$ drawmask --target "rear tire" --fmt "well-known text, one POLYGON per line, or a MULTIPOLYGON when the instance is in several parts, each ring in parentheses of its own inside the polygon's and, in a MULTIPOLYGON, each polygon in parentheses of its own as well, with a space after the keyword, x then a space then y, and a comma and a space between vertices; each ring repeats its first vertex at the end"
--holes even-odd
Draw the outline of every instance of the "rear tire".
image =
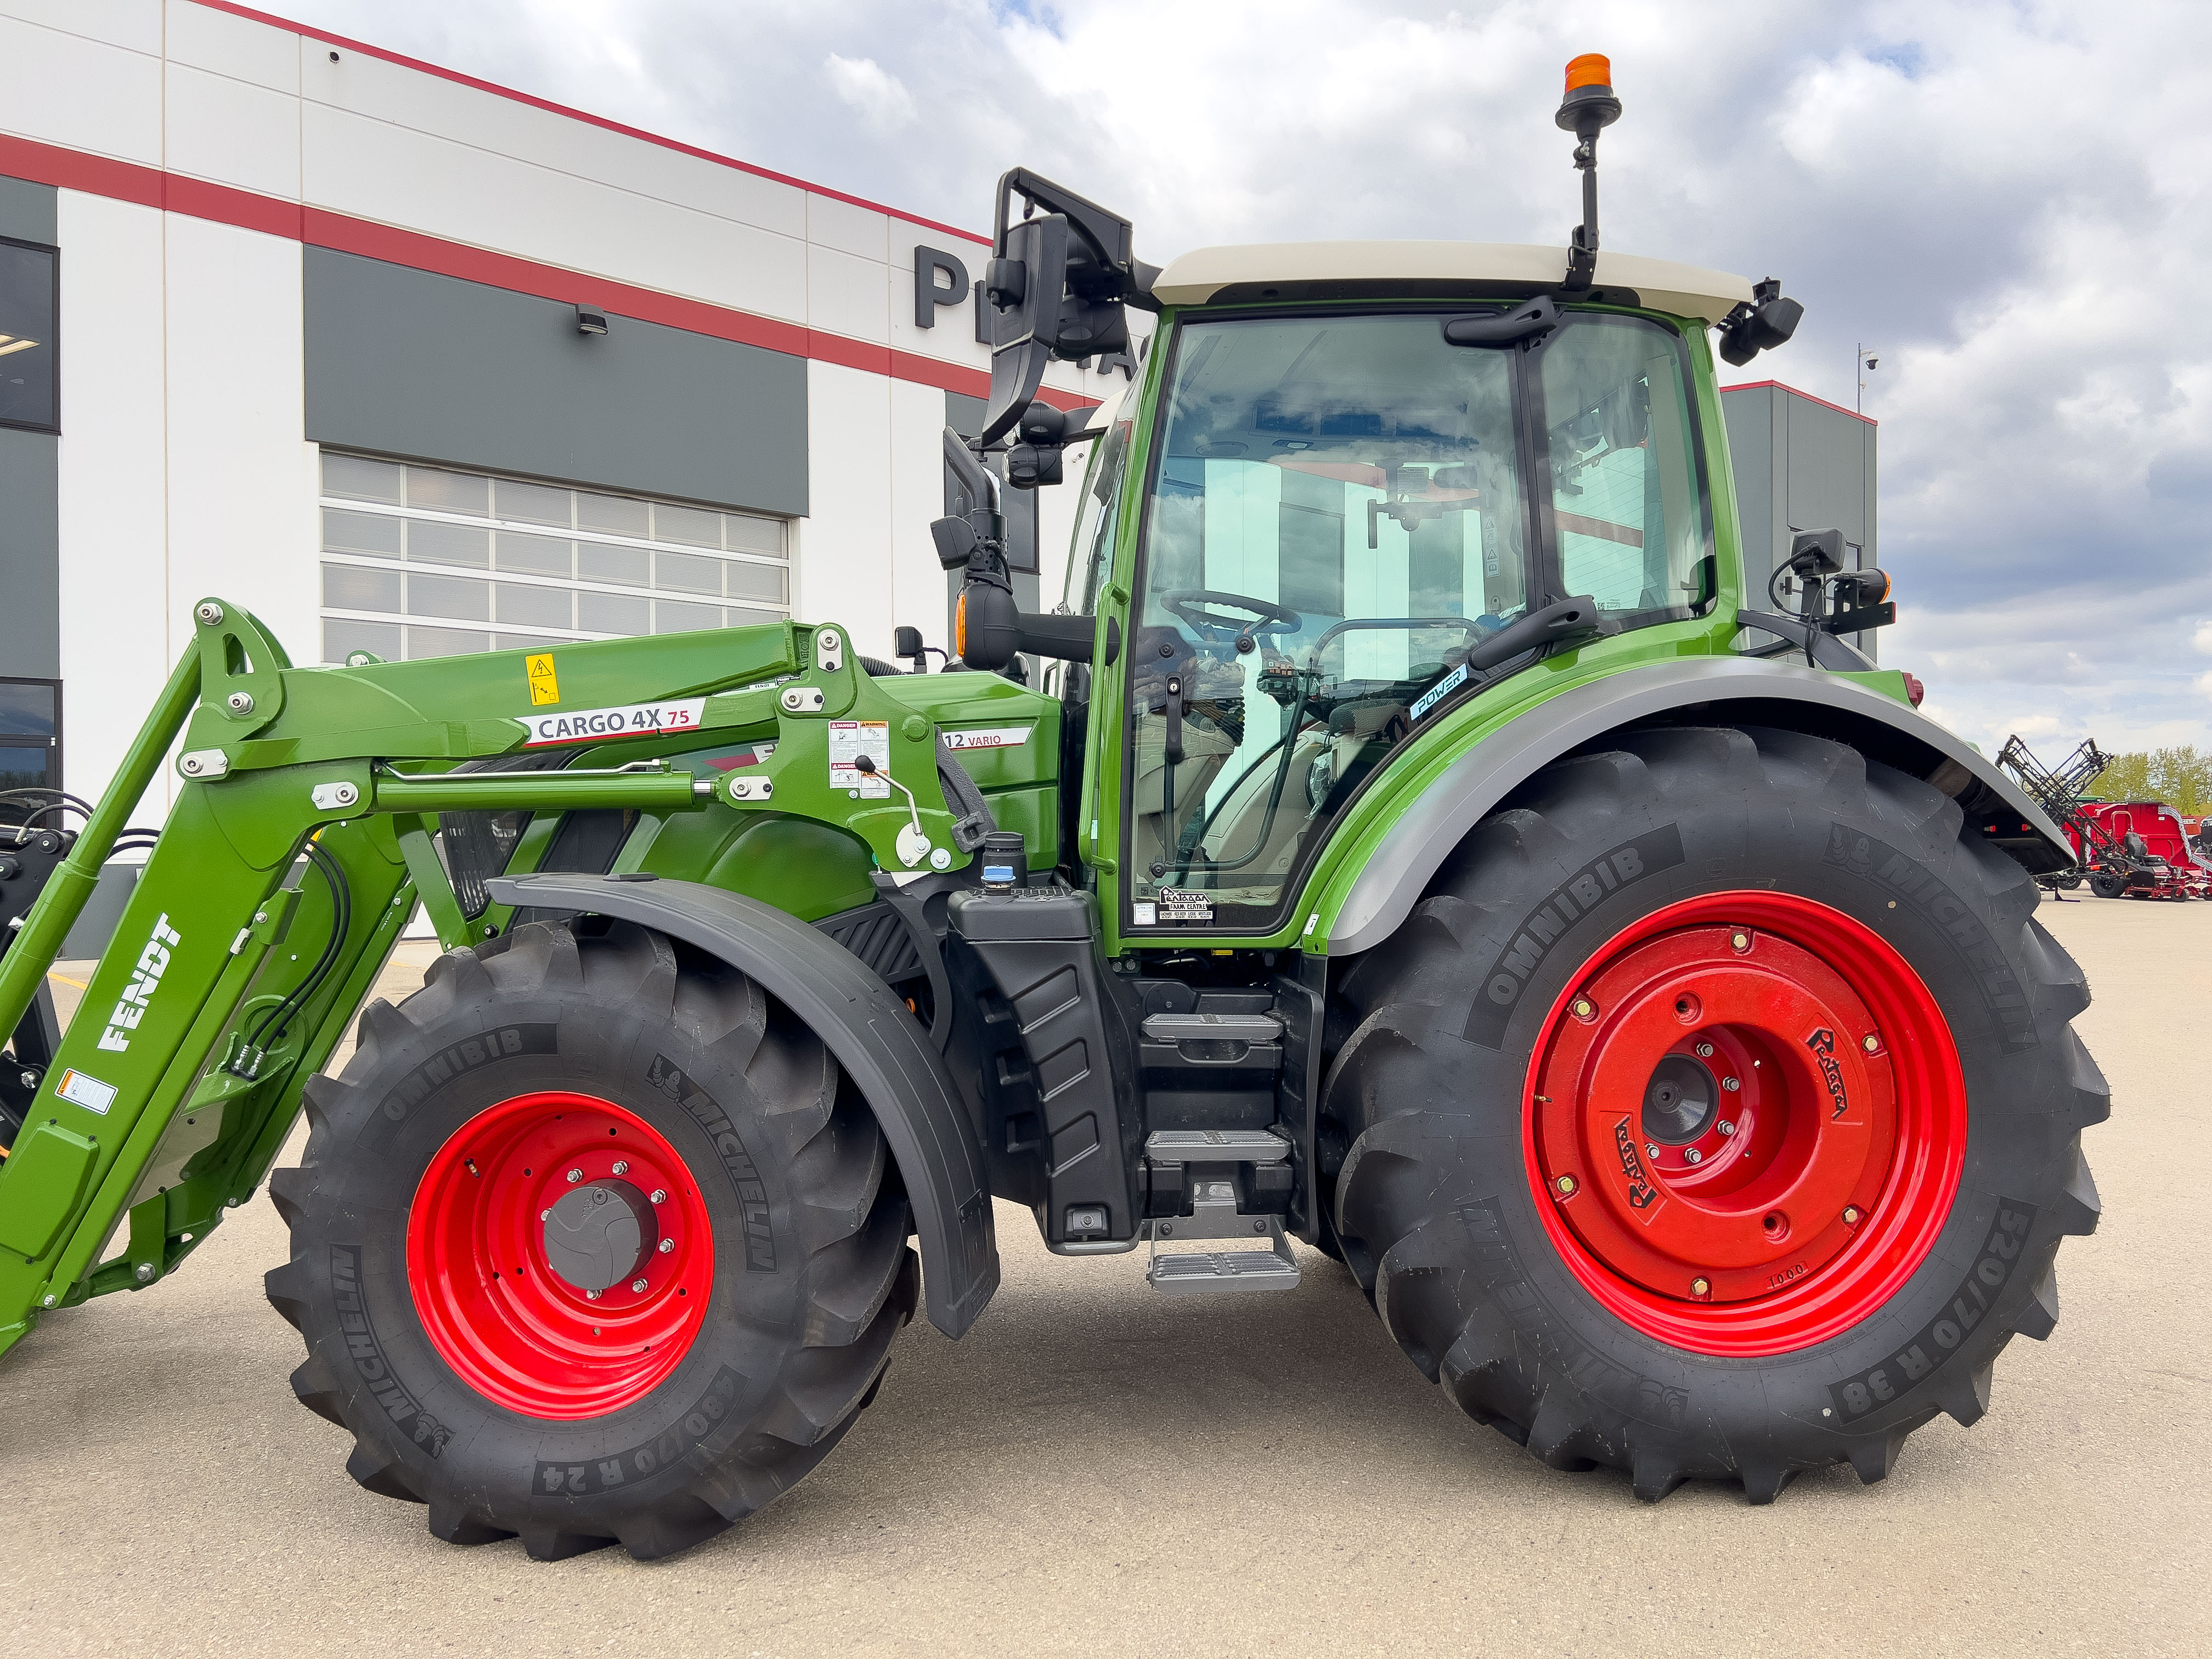
MULTIPOLYGON (((2015 863, 1974 838, 1950 799, 1841 744, 1784 732, 1724 728, 1628 732, 1607 751, 1554 763, 1469 836, 1397 936, 1353 965, 1335 1019, 1357 1022, 1332 1064, 1324 1114, 1352 1144, 1335 1192, 1347 1258, 1401 1347, 1464 1408, 1559 1468, 1621 1468, 1647 1500, 1691 1478, 1729 1479, 1764 1503, 1799 1472, 1847 1460, 1864 1482, 1886 1474, 1907 1435, 1942 1411, 1969 1425, 1988 1407, 1991 1363, 2013 1334, 2050 1335, 2058 1308, 2051 1261, 2061 1237, 2093 1231, 2099 1210, 2078 1136, 2110 1111, 2105 1081, 2068 1024, 2088 1001, 2081 972, 2033 919, 2038 890, 2015 863), (1711 1096, 1709 1139, 1765 1090, 1792 1135, 1888 1115, 1895 1158, 1839 1169, 1863 1185, 1781 1224, 1770 1261, 1697 1207, 1736 1201, 1697 1185, 1753 1146, 1715 1139, 1710 1170, 1684 1165, 1695 1138, 1654 1133, 1650 1091, 1642 1123, 1626 1128, 1636 1097, 1583 1086, 1562 1054, 1649 1039, 1656 1091, 1678 1045, 1705 1040, 1693 983, 1718 999, 1757 969, 1857 1010, 1869 1039, 1838 1032, 1841 1067, 1812 1068, 1822 1048, 1780 1016, 1729 1065, 1721 1036, 1716 1073, 1745 1072, 1747 1093, 1711 1096), (1583 1112, 1591 1139, 1559 1141, 1558 1111, 1583 1112), (1672 1259, 1711 1237, 1718 1267, 1672 1259), (1686 978, 1661 978, 1668 951, 1686 978)), ((1742 1188, 1754 1220, 1764 1188, 1742 1188)))
POLYGON ((2124 875, 2099 872, 2090 875, 2088 884, 2094 895, 2103 899, 2118 899, 2124 895, 2128 884, 2127 878, 2124 875))
POLYGON ((309 1139, 301 1167, 272 1178, 271 1195, 292 1230, 291 1261, 267 1275, 269 1300, 305 1337, 308 1356, 292 1379, 301 1401, 353 1433, 348 1472, 368 1491, 428 1505, 429 1530, 456 1544, 520 1536, 532 1558, 550 1560, 618 1541, 640 1560, 664 1556, 711 1536, 786 1491, 830 1451, 872 1395, 918 1288, 905 1197, 873 1117, 818 1038, 744 975, 631 924, 598 933, 533 923, 479 951, 449 951, 404 1004, 371 1004, 343 1076, 308 1084, 309 1139))

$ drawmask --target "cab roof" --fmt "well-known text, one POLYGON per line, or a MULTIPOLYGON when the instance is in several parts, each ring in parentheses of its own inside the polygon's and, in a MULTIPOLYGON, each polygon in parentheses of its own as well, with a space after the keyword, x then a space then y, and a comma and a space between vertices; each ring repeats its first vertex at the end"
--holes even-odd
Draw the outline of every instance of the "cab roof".
MULTIPOLYGON (((1175 258, 1152 284, 1152 295, 1164 305, 1193 306, 1223 301, 1379 297, 1391 290, 1425 295, 1486 288, 1524 292, 1556 289, 1567 270, 1568 250, 1563 246, 1430 240, 1374 240, 1259 244, 1199 248, 1175 258)), ((1595 289, 1633 291, 1636 305, 1716 325, 1736 304, 1753 298, 1750 281, 1728 273, 1600 249, 1595 279, 1595 289)))

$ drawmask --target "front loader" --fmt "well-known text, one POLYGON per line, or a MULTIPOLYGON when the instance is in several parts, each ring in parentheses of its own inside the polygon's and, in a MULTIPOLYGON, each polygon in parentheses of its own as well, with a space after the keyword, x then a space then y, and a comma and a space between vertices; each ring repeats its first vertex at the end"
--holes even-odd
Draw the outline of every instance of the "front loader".
POLYGON ((1887 583, 1827 531, 1801 533, 1775 572, 1746 568, 1711 351, 1736 364, 1789 339, 1799 312, 1775 284, 1599 251, 1595 146, 1620 108, 1601 58, 1568 68, 1584 220, 1565 250, 1436 241, 1200 249, 1159 270, 1135 258, 1127 222, 1025 171, 1002 180, 987 284, 997 343, 982 433, 945 441, 961 506, 933 527, 939 559, 963 577, 951 672, 898 673, 835 624, 787 624, 420 661, 297 668, 247 610, 211 596, 155 711, 82 827, 46 830, 0 890, 15 927, 0 963, 0 1029, 16 1032, 0 1101, 0 1349, 53 1310, 160 1283, 266 1179, 293 1241, 267 1294, 307 1344, 295 1391, 351 1437, 349 1472, 459 1544, 517 1536, 540 1559, 618 1541, 642 1559, 684 1548, 768 1503, 826 1454, 878 1389, 896 1332, 919 1305, 951 1338, 981 1316, 999 1279, 994 1200, 1022 1205, 1060 1256, 1147 1251, 1149 1282, 1170 1295, 1269 1293, 1316 1272, 1368 1297, 1392 1338, 1464 1408, 1558 1468, 1617 1468, 1647 1500, 1689 1479, 1727 1480, 1764 1503, 1798 1473, 1844 1461, 1872 1482, 1930 1418, 1978 1419, 2004 1344, 2053 1330, 2057 1245, 2097 1219, 2079 1132, 2107 1115, 2106 1085, 2069 1024, 2087 1002, 2082 975, 2035 921, 2035 878, 2072 860, 2044 811, 1844 639, 1888 622, 1887 583), (71 1024, 58 1031, 42 981, 137 803, 166 764, 178 798, 71 1024), (1006 568, 1004 489, 1054 486, 1073 443, 1091 445, 1060 609, 1018 611, 1006 568), (1127 349, 1131 307, 1158 315, 1139 376, 1114 404, 1072 418, 1036 400, 1046 364, 1127 349), (416 994, 361 1004, 418 906, 445 949, 416 994), (337 1074, 323 1069, 358 1010, 357 1048, 337 1074), (302 1163, 270 1168, 304 1109, 302 1163), (1037 691, 1003 672, 1048 663, 1037 691))

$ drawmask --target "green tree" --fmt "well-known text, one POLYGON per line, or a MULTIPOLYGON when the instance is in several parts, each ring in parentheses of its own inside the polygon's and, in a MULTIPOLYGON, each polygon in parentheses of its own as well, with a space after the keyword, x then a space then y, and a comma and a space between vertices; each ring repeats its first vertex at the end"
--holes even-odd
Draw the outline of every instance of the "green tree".
POLYGON ((2212 755, 2191 744, 2118 755, 2089 788, 2096 798, 2116 802, 2135 800, 2164 801, 2185 815, 2194 817, 2212 809, 2212 755))
POLYGON ((2109 801, 2124 801, 2147 799, 2149 789, 2149 757, 2146 752, 2136 751, 2114 756, 2106 768, 2088 787, 2088 793, 2096 798, 2109 801))
POLYGON ((2154 798, 2167 802, 2185 816, 2197 816, 2212 805, 2212 753, 2202 752, 2193 744, 2158 749, 2150 755, 2149 781, 2154 798))

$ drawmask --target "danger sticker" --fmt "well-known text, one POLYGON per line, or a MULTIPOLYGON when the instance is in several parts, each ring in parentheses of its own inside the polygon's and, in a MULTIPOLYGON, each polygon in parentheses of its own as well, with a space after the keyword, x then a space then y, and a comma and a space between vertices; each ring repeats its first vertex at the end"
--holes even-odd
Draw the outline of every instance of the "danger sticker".
POLYGON ((943 736, 947 747, 956 750, 982 750, 1018 746, 1027 744, 1033 728, 1030 725, 1024 726, 943 731, 943 736))
POLYGON ((532 707, 539 707, 557 704, 560 697, 554 659, 550 653, 529 654, 526 659, 526 678, 532 707))
POLYGON ((118 1092, 117 1086, 98 1080, 73 1068, 64 1069, 56 1091, 59 1097, 86 1110, 103 1115, 108 1112, 118 1092))
POLYGON ((889 723, 885 721, 831 721, 828 723, 828 763, 830 787, 854 793, 860 799, 887 799, 890 793, 888 780, 890 763, 889 723), (871 764, 864 770, 858 763, 865 757, 871 764))
POLYGON ((702 724, 705 698, 685 700, 521 717, 530 732, 526 747, 653 734, 696 731, 702 724))

